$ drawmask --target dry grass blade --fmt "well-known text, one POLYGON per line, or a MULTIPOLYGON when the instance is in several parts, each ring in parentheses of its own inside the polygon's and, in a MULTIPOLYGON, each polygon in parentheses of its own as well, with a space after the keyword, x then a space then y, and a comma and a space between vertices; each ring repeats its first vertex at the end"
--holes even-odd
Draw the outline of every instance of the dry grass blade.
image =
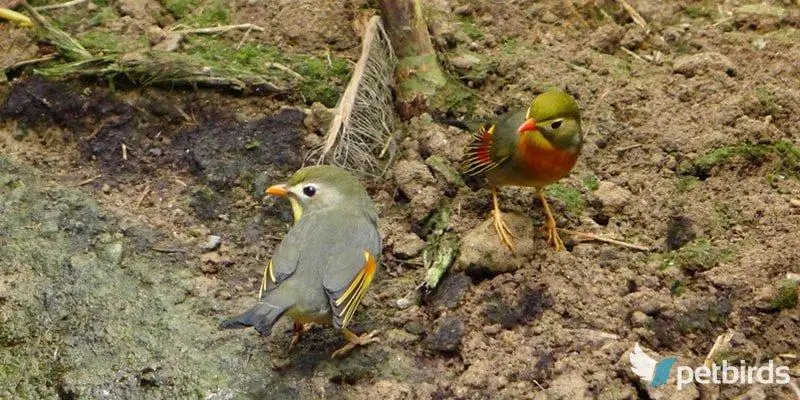
POLYGON ((95 76, 111 78, 121 75, 126 77, 136 84, 145 86, 154 85, 179 86, 180 85, 222 87, 241 92, 253 92, 275 94, 285 93, 289 89, 269 82, 266 77, 225 65, 211 65, 187 54, 150 51, 141 51, 115 56, 99 57, 35 71, 41 75, 58 77, 73 76, 95 76))
POLYGON ((309 154, 309 158, 316 158, 316 162, 336 165, 355 172, 364 177, 375 178, 381 176, 396 152, 396 145, 394 141, 395 121, 392 95, 393 75, 396 58, 387 34, 380 21, 380 17, 375 16, 370 19, 363 36, 362 52, 349 83, 336 108, 334 117, 323 145, 309 154))
POLYGON ((73 61, 81 61, 90 59, 93 57, 78 41, 74 39, 65 32, 55 27, 44 19, 35 9, 25 2, 22 5, 30 15, 38 32, 42 39, 47 41, 56 46, 63 57, 68 60, 73 61))

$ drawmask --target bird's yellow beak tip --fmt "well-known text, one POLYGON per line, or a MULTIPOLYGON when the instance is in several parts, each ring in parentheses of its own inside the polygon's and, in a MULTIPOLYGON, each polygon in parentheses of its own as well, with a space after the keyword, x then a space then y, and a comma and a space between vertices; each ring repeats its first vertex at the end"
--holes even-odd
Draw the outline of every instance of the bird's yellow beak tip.
POLYGON ((273 185, 266 189, 265 193, 268 195, 284 196, 288 194, 289 192, 285 184, 280 184, 278 185, 273 185))
POLYGON ((538 129, 536 122, 533 118, 529 118, 521 125, 519 127, 517 131, 518 133, 522 133, 532 131, 534 131, 538 129))

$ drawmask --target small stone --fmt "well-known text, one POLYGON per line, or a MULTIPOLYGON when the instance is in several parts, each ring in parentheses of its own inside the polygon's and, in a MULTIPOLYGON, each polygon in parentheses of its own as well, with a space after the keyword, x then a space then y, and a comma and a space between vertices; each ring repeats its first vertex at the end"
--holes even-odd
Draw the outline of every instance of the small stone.
POLYGON ((598 28, 591 37, 589 44, 591 48, 602 53, 612 54, 618 49, 620 41, 625 33, 625 29, 622 27, 613 23, 607 23, 598 28))
POLYGON ((408 297, 405 297, 397 299, 395 303, 397 308, 403 310, 401 309, 406 309, 412 305, 413 304, 412 300, 407 298, 408 297))
POLYGON ((672 217, 667 230, 665 241, 665 247, 667 251, 671 251, 679 249, 696 238, 696 234, 693 221, 689 217, 678 215, 672 217))
POLYGON ((631 322, 633 326, 640 327, 645 327, 651 319, 648 315, 641 311, 634 311, 631 315, 631 322))
POLYGON ((395 240, 393 248, 393 252, 398 258, 405 259, 409 259, 417 256, 426 244, 419 236, 414 233, 410 232, 395 240))
POLYGON ((527 263, 527 257, 534 252, 534 239, 539 237, 534 230, 532 220, 526 215, 514 212, 515 213, 504 213, 503 218, 511 231, 516 237, 514 243, 516 254, 512 254, 505 244, 501 242, 493 226, 493 220, 491 216, 462 238, 460 244, 460 253, 455 263, 455 271, 465 271, 468 276, 493 276, 502 273, 515 271, 527 263))
POLYGON ((425 326, 422 324, 418 322, 407 322, 403 327, 403 329, 410 333, 417 335, 423 334, 425 331, 425 326))
POLYGON ((790 206, 796 208, 800 208, 800 199, 799 199, 794 198, 789 200, 790 206))
POLYGON ((497 334, 502 330, 502 326, 499 324, 493 324, 489 325, 485 325, 482 329, 483 333, 490 336, 493 336, 497 334))
POLYGON ((592 204, 597 206, 606 215, 610 217, 623 211, 624 209, 629 203, 632 196, 631 192, 608 181, 601 181, 597 190, 592 193, 593 199, 592 204))
POLYGON ((791 273, 787 273, 785 279, 788 281, 795 282, 793 283, 799 284, 800 282, 800 274, 789 272, 791 273))
POLYGON ((209 235, 207 238, 206 242, 205 242, 200 246, 202 250, 207 251, 213 251, 217 249, 221 244, 221 237, 216 235, 209 235))
POLYGON ((111 191, 111 186, 108 184, 103 184, 101 188, 101 191, 106 194, 110 193, 111 191))
POLYGON ((480 59, 474 55, 468 54, 460 54, 449 59, 452 66, 458 69, 465 70, 471 70, 480 63, 480 59))
POLYGON ((473 11, 472 6, 468 4, 464 4, 464 5, 459 6, 454 9, 454 13, 461 16, 467 16, 471 15, 473 11))
POLYGON ((123 252, 123 244, 121 241, 117 241, 108 244, 104 246, 100 254, 100 257, 114 266, 118 266, 120 264, 123 252))
POLYGON ((153 156, 158 157, 162 155, 163 153, 161 149, 159 148, 152 148, 148 150, 148 153, 153 156))
POLYGON ((452 273, 445 276, 430 296, 430 302, 434 310, 457 309, 461 302, 465 298, 471 286, 471 279, 465 275, 461 274, 454 274, 452 273))
POLYGON ((153 50, 165 52, 174 52, 179 48, 185 37, 183 34, 179 33, 170 32, 159 42, 153 46, 153 50))
POLYGON ((701 53, 681 56, 676 58, 673 63, 673 68, 674 72, 690 77, 701 73, 713 71, 725 71, 728 75, 732 75, 734 68, 733 64, 729 58, 719 53, 713 52, 705 52, 701 53))
POLYGON ((151 26, 147 32, 147 37, 151 45, 155 45, 160 42, 166 37, 166 33, 162 29, 157 26, 151 26))
POLYGON ((462 320, 456 316, 445 316, 436 321, 436 328, 433 334, 429 336, 425 343, 425 347, 432 350, 448 353, 456 352, 459 348, 465 331, 465 326, 462 320))
POLYGON ((770 284, 763 287, 758 291, 755 300, 755 307, 761 311, 766 312, 773 312, 797 307, 798 303, 798 282, 786 279, 776 284, 770 284))
POLYGON ((560 18, 549 10, 545 10, 539 19, 542 23, 549 24, 554 24, 559 21, 560 21, 560 18))

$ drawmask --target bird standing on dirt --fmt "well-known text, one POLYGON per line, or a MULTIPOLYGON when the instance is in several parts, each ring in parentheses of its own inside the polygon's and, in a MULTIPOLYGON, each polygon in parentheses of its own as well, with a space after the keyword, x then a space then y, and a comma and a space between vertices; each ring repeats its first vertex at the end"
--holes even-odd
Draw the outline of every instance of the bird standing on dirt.
POLYGON ((564 245, 558 234, 556 225, 543 191, 544 187, 559 180, 568 174, 574 166, 582 148, 583 139, 580 122, 580 110, 571 95, 560 91, 547 91, 535 97, 528 109, 509 113, 498 118, 496 122, 484 124, 474 132, 473 140, 467 148, 461 171, 468 175, 485 174, 492 190, 494 227, 500 239, 513 252, 512 234, 503 220, 498 202, 497 187, 508 185, 532 187, 536 189, 545 210, 548 241, 557 251, 564 250, 564 245))
POLYGON ((381 252, 381 241, 377 227, 377 212, 365 189, 354 176, 341 168, 330 166, 314 166, 301 169, 294 174, 287 183, 269 187, 265 193, 289 198, 293 208, 295 223, 277 248, 265 269, 258 304, 239 316, 223 322, 221 328, 242 328, 252 326, 263 336, 269 335, 273 325, 284 313, 294 320, 294 334, 291 346, 295 344, 310 323, 332 324, 343 333, 349 344, 334 352, 332 357, 342 356, 355 347, 378 341, 377 331, 359 336, 347 328, 355 311, 370 285, 379 265, 378 259, 381 252))

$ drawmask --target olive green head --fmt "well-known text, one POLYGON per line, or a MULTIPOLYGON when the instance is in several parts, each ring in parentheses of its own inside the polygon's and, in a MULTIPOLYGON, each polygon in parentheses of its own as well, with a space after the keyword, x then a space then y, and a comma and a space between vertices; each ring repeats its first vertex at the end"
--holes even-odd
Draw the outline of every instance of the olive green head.
POLYGON ((330 207, 345 206, 351 206, 363 209, 367 212, 374 213, 374 206, 366 190, 356 177, 348 171, 338 167, 326 165, 321 165, 302 168, 294 173, 285 184, 271 186, 265 192, 269 194, 288 197, 292 204, 295 215, 295 220, 299 219, 301 215, 330 207))
POLYGON ((582 135, 580 117, 580 111, 577 104, 572 96, 565 92, 552 90, 540 94, 533 99, 526 113, 526 122, 519 129, 520 134, 537 131, 554 146, 561 149, 580 149, 582 142, 582 135))

